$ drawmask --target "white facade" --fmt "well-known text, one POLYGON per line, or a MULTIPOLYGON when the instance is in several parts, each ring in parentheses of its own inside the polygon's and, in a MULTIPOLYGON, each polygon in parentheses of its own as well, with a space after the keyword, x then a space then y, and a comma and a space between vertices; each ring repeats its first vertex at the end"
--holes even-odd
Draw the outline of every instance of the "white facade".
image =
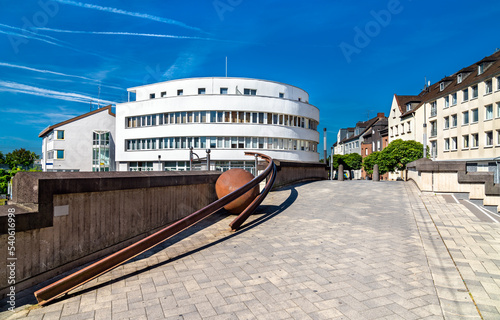
POLYGON ((439 160, 473 159, 477 160, 500 159, 500 70, 496 74, 473 84, 425 103, 426 116, 428 123, 428 137, 432 155, 439 160), (454 93, 457 97, 456 103, 452 104, 451 100, 454 93), (463 91, 468 91, 469 98, 465 99, 463 91), (431 106, 435 103, 435 109, 431 106), (451 102, 446 103, 445 99, 451 102))
POLYGON ((413 99, 409 96, 400 96, 394 95, 390 113, 388 119, 389 139, 389 143, 397 139, 408 140, 413 140, 423 143, 423 138, 424 108, 418 108, 414 109, 416 103, 412 103, 413 99))
POLYGON ((116 151, 117 171, 138 170, 184 170, 189 168, 190 146, 201 157, 205 157, 205 150, 210 149, 211 169, 253 165, 253 157, 245 156, 243 152, 250 151, 262 152, 276 159, 309 162, 319 162, 319 154, 316 149, 320 138, 317 129, 319 121, 319 109, 308 103, 309 99, 307 92, 294 86, 270 81, 240 78, 195 78, 169 81, 129 89, 129 95, 135 93, 136 101, 116 105, 116 151))
POLYGON ((111 105, 60 123, 49 127, 42 131, 39 136, 43 139, 42 144, 42 156, 41 163, 43 171, 111 171, 115 170, 114 163, 115 116, 111 110, 111 105))

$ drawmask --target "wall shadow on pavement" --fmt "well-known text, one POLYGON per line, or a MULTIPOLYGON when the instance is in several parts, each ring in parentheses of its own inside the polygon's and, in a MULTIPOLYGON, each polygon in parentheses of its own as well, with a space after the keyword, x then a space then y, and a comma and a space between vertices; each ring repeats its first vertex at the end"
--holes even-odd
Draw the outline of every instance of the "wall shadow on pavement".
MULTIPOLYGON (((262 205, 258 207, 254 215, 262 214, 262 216, 256 219, 246 223, 237 231, 225 237, 190 251, 184 253, 172 258, 119 277, 111 280, 100 283, 90 287, 79 290, 73 293, 69 293, 48 303, 48 305, 73 297, 81 295, 104 287, 112 284, 168 264, 176 261, 195 253, 199 252, 235 237, 264 223, 281 213, 293 204, 298 197, 298 192, 295 187, 309 183, 310 182, 300 183, 301 184, 281 188, 277 191, 291 190, 290 194, 287 199, 279 205, 262 205)), ((163 250, 168 249, 168 247, 226 218, 227 214, 224 209, 219 211, 204 219, 153 248, 131 260, 124 264, 145 259, 163 250)))

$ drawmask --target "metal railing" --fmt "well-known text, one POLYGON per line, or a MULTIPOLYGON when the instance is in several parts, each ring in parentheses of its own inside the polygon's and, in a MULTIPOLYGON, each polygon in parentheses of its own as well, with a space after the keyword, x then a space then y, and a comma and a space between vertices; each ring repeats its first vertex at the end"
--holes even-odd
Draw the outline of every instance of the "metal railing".
POLYGON ((210 215, 214 213, 252 189, 269 176, 269 178, 263 190, 255 200, 237 217, 232 221, 230 225, 233 230, 239 229, 243 223, 256 208, 260 205, 271 189, 276 178, 277 171, 276 166, 271 158, 263 154, 251 152, 244 155, 255 155, 267 161, 268 165, 264 171, 258 176, 240 188, 225 196, 215 201, 203 208, 159 231, 103 259, 60 280, 35 292, 35 297, 41 306, 56 298, 61 296, 78 287, 115 268, 137 256, 147 251, 210 215))

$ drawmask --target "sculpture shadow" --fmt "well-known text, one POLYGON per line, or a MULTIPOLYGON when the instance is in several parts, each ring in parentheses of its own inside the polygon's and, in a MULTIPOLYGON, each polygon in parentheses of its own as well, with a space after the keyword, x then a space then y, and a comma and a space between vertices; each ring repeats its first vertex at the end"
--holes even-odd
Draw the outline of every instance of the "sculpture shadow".
MULTIPOLYGON (((298 191, 294 188, 299 185, 284 187, 279 189, 280 191, 291 190, 291 192, 287 199, 279 205, 260 205, 255 212, 254 215, 262 214, 262 216, 246 223, 238 230, 225 237, 195 249, 189 251, 172 258, 119 277, 95 285, 90 287, 79 290, 73 293, 68 293, 59 298, 55 299, 47 304, 48 305, 73 297, 81 295, 129 278, 168 264, 184 258, 195 253, 199 252, 226 241, 258 226, 266 222, 281 213, 293 204, 298 197, 298 191)), ((227 217, 227 213, 222 209, 177 234, 160 244, 125 263, 125 264, 145 259, 152 256, 157 253, 166 249, 170 246, 198 232, 211 226, 227 217)))

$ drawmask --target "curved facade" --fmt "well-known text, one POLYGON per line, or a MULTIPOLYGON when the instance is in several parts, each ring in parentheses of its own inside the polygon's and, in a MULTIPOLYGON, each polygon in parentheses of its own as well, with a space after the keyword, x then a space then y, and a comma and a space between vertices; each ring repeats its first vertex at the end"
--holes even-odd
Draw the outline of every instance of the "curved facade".
POLYGON ((316 148, 320 138, 317 129, 319 121, 319 109, 308 103, 309 99, 307 92, 294 86, 270 81, 239 78, 196 78, 176 80, 127 89, 130 94, 136 94, 136 101, 118 104, 116 108, 117 131, 116 152, 117 169, 121 171, 136 170, 184 170, 189 169, 190 146, 200 158, 206 157, 206 150, 210 149, 211 169, 226 169, 232 167, 243 167, 251 171, 254 166, 254 157, 245 156, 243 152, 250 151, 264 152, 275 159, 310 162, 319 162, 319 155, 316 148))

